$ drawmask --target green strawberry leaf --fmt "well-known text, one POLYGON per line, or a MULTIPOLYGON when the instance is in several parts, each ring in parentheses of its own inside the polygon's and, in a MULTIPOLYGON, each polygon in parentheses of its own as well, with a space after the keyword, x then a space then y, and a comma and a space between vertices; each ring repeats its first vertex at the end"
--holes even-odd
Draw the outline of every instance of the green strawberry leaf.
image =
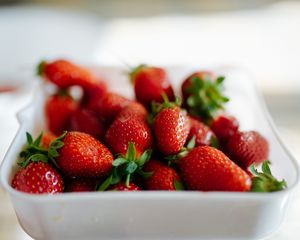
POLYGON ((46 163, 50 160, 54 165, 54 166, 58 167, 57 162, 56 164, 55 158, 59 156, 58 150, 63 147, 64 143, 61 140, 65 137, 66 133, 65 131, 59 138, 58 138, 51 142, 48 149, 45 148, 41 146, 41 142, 43 134, 42 131, 34 141, 32 137, 28 132, 26 132, 27 144, 24 149, 20 153, 20 159, 18 163, 22 168, 24 168, 31 162, 36 162, 41 161, 46 163))
POLYGON ((152 150, 150 149, 148 150, 147 150, 141 155, 140 159, 135 162, 138 164, 138 166, 142 166, 147 162, 150 160, 152 154, 152 150))
POLYGON ((223 104, 229 101, 228 97, 223 96, 223 83, 225 78, 222 75, 215 80, 211 79, 209 75, 205 75, 205 76, 202 80, 198 77, 193 77, 191 80, 191 86, 184 91, 189 95, 186 101, 189 108, 189 114, 199 116, 208 124, 214 117, 218 110, 223 109, 223 104))
POLYGON ((27 144, 30 145, 33 143, 33 139, 31 135, 27 132, 26 131, 27 144))
POLYGON ((174 186, 177 192, 178 191, 184 190, 183 184, 179 181, 175 179, 174 180, 174 186))
POLYGON ((44 72, 45 64, 46 66, 46 61, 41 61, 38 65, 36 70, 36 74, 39 76, 42 76, 44 72))
POLYGON ((134 161, 134 160, 136 156, 136 150, 133 142, 129 142, 128 145, 127 153, 126 154, 126 159, 129 161, 134 161))
POLYGON ((131 174, 135 172, 135 171, 138 167, 138 166, 135 162, 131 161, 127 164, 126 169, 126 173, 130 175, 131 174))
POLYGON ((111 184, 113 177, 111 174, 97 189, 97 191, 105 191, 111 184))
POLYGON ((212 137, 211 139, 211 143, 210 146, 215 148, 219 149, 220 146, 217 138, 216 137, 212 137))
POLYGON ((262 165, 262 172, 258 172, 258 171, 253 165, 249 168, 254 176, 252 179, 252 184, 251 191, 254 192, 270 192, 279 191, 284 189, 287 188, 287 184, 285 180, 284 179, 280 181, 275 178, 272 174, 269 166, 270 162, 271 161, 265 161, 262 165))
POLYGON ((120 157, 116 159, 112 162, 112 165, 116 167, 121 165, 127 162, 127 159, 120 157))

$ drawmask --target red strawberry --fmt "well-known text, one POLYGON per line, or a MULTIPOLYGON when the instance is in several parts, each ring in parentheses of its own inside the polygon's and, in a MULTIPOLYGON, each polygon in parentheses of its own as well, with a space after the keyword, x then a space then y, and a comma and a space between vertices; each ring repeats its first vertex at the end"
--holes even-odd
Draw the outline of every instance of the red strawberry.
POLYGON ((159 150, 164 154, 167 155, 175 154, 179 153, 182 149, 187 139, 189 131, 189 123, 188 118, 185 111, 184 111, 177 106, 170 105, 170 107, 166 107, 159 111, 159 113, 155 116, 153 126, 154 132, 159 150))
POLYGON ((48 127, 49 130, 56 135, 60 135, 63 131, 67 129, 69 122, 71 116, 77 108, 78 104, 73 99, 70 95, 65 95, 57 94, 52 96, 47 100, 45 108, 45 111, 48 127))
POLYGON ((130 118, 135 117, 133 118, 138 118, 142 121, 146 121, 147 119, 148 113, 145 107, 141 104, 137 102, 134 101, 129 104, 129 105, 122 109, 118 116, 118 118, 122 117, 123 118, 130 118))
POLYGON ((182 183, 179 176, 175 170, 169 166, 166 165, 158 161, 154 160, 150 160, 150 161, 146 163, 144 168, 143 170, 147 172, 152 172, 152 175, 146 178, 145 181, 145 186, 147 190, 182 190, 183 188, 182 183))
POLYGON ((98 139, 103 139, 105 134, 105 126, 103 121, 97 117, 95 113, 86 109, 80 108, 78 108, 72 115, 70 119, 70 123, 69 128, 70 131, 77 131, 87 133, 98 139))
POLYGON ((192 117, 189 117, 190 123, 190 129, 187 142, 188 141, 190 141, 195 135, 195 146, 207 145, 211 145, 215 139, 216 138, 214 134, 208 126, 207 126, 203 123, 192 117))
POLYGON ((44 77, 48 80, 55 84, 60 88, 66 88, 77 85, 82 87, 84 89, 90 89, 94 86, 98 84, 98 80, 86 69, 70 62, 66 60, 57 60, 53 62, 47 62, 43 61, 39 64, 38 69, 38 74, 44 77))
POLYGON ((156 67, 149 67, 145 65, 140 65, 133 70, 130 74, 131 81, 134 85, 135 94, 137 100, 146 106, 151 106, 152 101, 159 102, 163 102, 162 93, 165 93, 171 101, 175 100, 175 97, 173 89, 170 83, 166 72, 164 69, 156 67))
POLYGON ((102 118, 109 124, 111 123, 124 107, 128 106, 131 102, 130 100, 118 94, 110 92, 108 92, 105 96, 97 101, 93 102, 91 102, 89 106, 86 107, 91 110, 96 112, 98 116, 102 118))
POLYGON ((130 182, 128 186, 125 186, 127 185, 123 182, 121 182, 115 185, 113 185, 107 190, 116 191, 138 191, 143 190, 135 184, 131 182, 130 182))
POLYGON ((250 165, 254 164, 258 164, 268 159, 269 151, 269 146, 268 142, 262 135, 255 131, 246 131, 244 132, 238 132, 231 136, 228 142, 227 147, 227 152, 230 157, 240 166, 244 169, 247 169, 250 165))
POLYGON ((211 127, 212 131, 213 130, 217 137, 219 141, 223 142, 221 143, 226 143, 231 136, 235 134, 238 130, 239 128, 239 124, 236 118, 232 116, 220 115, 217 119, 213 120, 211 127))
POLYGON ((188 109, 190 114, 194 116, 198 116, 202 119, 208 123, 214 118, 218 110, 223 109, 223 104, 230 100, 227 97, 223 96, 223 85, 224 77, 216 77, 213 73, 204 71, 202 72, 197 72, 191 75, 183 82, 182 87, 182 93, 184 102, 184 106, 188 109))
POLYGON ((59 151, 59 155, 57 158, 57 162, 60 167, 61 171, 67 176, 80 177, 99 177, 108 175, 112 168, 113 157, 110 151, 100 142, 88 134, 79 132, 69 132, 62 138, 63 146, 59 151))
POLYGON ((208 146, 200 146, 190 151, 187 156, 183 157, 179 162, 179 167, 181 175, 187 188, 191 190, 210 191, 249 191, 251 186, 251 179, 248 174, 244 171, 227 157, 224 153, 212 147, 208 146))
POLYGON ((88 192, 95 191, 96 187, 96 180, 91 178, 71 178, 73 179, 68 179, 68 181, 66 181, 66 192, 88 192))
POLYGON ((12 181, 12 187, 17 190, 29 193, 37 194, 41 194, 45 193, 52 194, 59 193, 63 191, 63 181, 59 173, 51 166, 47 163, 39 162, 31 162, 26 167, 19 170, 15 175, 12 181))
POLYGON ((122 154, 125 155, 127 151, 129 142, 134 143, 138 156, 142 154, 146 150, 152 148, 153 142, 151 131, 146 122, 141 120, 140 118, 135 116, 133 113, 132 116, 128 115, 122 115, 116 118, 109 128, 106 133, 105 139, 108 146, 112 149, 114 153, 122 154))

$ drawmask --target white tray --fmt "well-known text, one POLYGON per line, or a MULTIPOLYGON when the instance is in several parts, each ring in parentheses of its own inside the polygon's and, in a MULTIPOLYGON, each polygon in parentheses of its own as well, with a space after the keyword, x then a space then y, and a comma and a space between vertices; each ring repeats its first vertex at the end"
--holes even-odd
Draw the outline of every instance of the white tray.
MULTIPOLYGON (((47 195, 31 195, 14 190, 10 185, 13 176, 17 169, 16 161, 19 153, 26 141, 25 131, 37 133, 43 128, 45 96, 42 85, 37 91, 34 101, 18 115, 20 128, 7 153, 1 167, 1 183, 9 193, 19 221, 24 230, 35 239, 51 239, 55 240, 76 239, 217 239, 245 239, 262 238, 274 232, 279 226, 283 219, 291 193, 298 181, 299 176, 298 165, 282 144, 278 137, 264 105, 249 76, 238 70, 230 68, 213 69, 226 77, 226 94, 232 99, 228 105, 228 111, 236 116, 240 122, 242 130, 257 130, 267 137, 271 147, 270 158, 272 162, 272 171, 276 177, 285 179, 288 184, 288 189, 274 193, 243 193, 221 192, 158 192, 146 191, 130 193, 122 192, 107 192, 67 193, 53 196, 47 195)), ((106 79, 110 89, 132 98, 133 94, 124 70, 117 67, 99 67, 92 69, 98 74, 106 79)), ((175 89, 179 89, 180 84, 187 75, 200 68, 182 67, 171 67, 167 69, 175 89)))

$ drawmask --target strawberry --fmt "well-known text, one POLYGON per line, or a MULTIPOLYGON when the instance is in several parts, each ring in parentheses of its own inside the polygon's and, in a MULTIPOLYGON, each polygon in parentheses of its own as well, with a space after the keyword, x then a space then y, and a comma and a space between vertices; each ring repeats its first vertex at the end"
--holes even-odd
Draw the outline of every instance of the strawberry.
POLYGON ((197 72, 191 75, 183 82, 182 87, 182 93, 184 102, 184 106, 188 109, 190 114, 194 116, 199 116, 208 124, 215 116, 218 110, 223 109, 223 104, 229 101, 228 97, 223 96, 223 85, 224 77, 216 77, 213 73, 204 71, 202 72, 197 72))
POLYGON ((164 164, 156 160, 150 160, 150 161, 146 163, 143 169, 144 171, 148 172, 152 172, 152 175, 146 178, 145 181, 145 186, 147 190, 182 190, 183 186, 179 176, 175 170, 171 167, 164 164))
POLYGON ((108 175, 112 168, 113 157, 110 151, 100 142, 90 135, 85 133, 79 132, 67 132, 62 138, 63 147, 59 150, 57 158, 57 163, 64 174, 68 176, 79 177, 100 177, 108 175))
POLYGON ((208 145, 215 144, 216 138, 214 134, 211 130, 210 128, 200 121, 192 117, 189 117, 190 123, 190 129, 187 141, 190 141, 195 135, 195 146, 208 145))
POLYGON ((86 107, 89 109, 95 112, 99 117, 104 119, 106 123, 110 124, 120 112, 124 107, 128 106, 131 102, 130 100, 118 94, 110 92, 108 92, 105 96, 98 100, 99 101, 92 102, 86 107))
POLYGON ((79 108, 71 115, 70 119, 69 130, 72 131, 77 131, 87 133, 98 139, 103 139, 105 134, 105 126, 103 121, 97 117, 95 113, 86 109, 80 108, 79 108))
POLYGON ((57 60, 52 62, 48 62, 42 61, 38 66, 37 71, 40 76, 42 76, 59 87, 60 88, 68 88, 76 85, 81 87, 84 89, 90 89, 94 87, 94 86, 98 84, 98 80, 91 74, 91 72, 84 68, 66 60, 57 60))
POLYGON ((127 106, 121 110, 117 117, 120 118, 132 118, 130 117, 138 118, 142 121, 146 121, 147 119, 148 113, 145 107, 141 104, 137 102, 133 101, 127 106))
POLYGON ((28 193, 37 194, 41 194, 46 193, 50 194, 61 193, 63 190, 63 181, 60 175, 52 166, 47 163, 41 162, 30 162, 25 168, 21 168, 15 175, 12 181, 12 187, 20 191, 28 193))
POLYGON ((77 102, 69 95, 60 93, 50 96, 46 103, 45 110, 46 117, 48 128, 50 131, 56 135, 60 135, 63 131, 67 129, 71 115, 74 113, 78 106, 77 102))
POLYGON ((131 181, 139 177, 148 177, 152 174, 144 171, 143 172, 143 167, 146 162, 151 158, 152 150, 148 149, 140 155, 138 155, 135 147, 134 143, 130 142, 128 144, 128 149, 125 156, 121 154, 112 162, 113 168, 111 175, 98 187, 98 191, 103 191, 107 189, 114 189, 116 184, 120 184, 119 187, 123 186, 125 182, 126 188, 131 188, 131 181))
POLYGON ((134 114, 121 115, 115 119, 107 131, 105 138, 106 142, 115 154, 116 153, 125 155, 127 151, 129 142, 133 142, 135 146, 138 157, 147 149, 152 148, 153 144, 153 140, 152 136, 151 131, 146 121, 142 120, 134 114))
POLYGON ((259 133, 255 131, 246 131, 244 132, 238 132, 233 135, 229 139, 227 146, 227 152, 231 159, 244 169, 246 169, 252 164, 258 164, 268 159, 269 151, 269 145, 267 140, 259 133))
POLYGON ((179 168, 181 176, 183 179, 186 186, 189 190, 212 191, 249 191, 251 187, 251 180, 248 174, 232 161, 222 152, 212 147, 208 146, 199 146, 190 151, 186 156, 180 159, 179 164, 179 168))
POLYGON ((179 153, 182 149, 187 139, 189 131, 189 123, 188 118, 185 111, 178 107, 178 102, 173 103, 165 99, 164 103, 153 107, 153 113, 154 117, 153 124, 153 128, 159 150, 164 154, 167 155, 175 154, 179 153))
POLYGON ((138 67, 134 68, 130 75, 131 82, 134 84, 135 95, 137 100, 146 106, 150 107, 152 101, 159 102, 163 102, 162 93, 165 93, 171 101, 175 100, 175 97, 173 89, 170 83, 166 72, 164 69, 156 67, 151 67, 144 65, 139 65, 138 67))
POLYGON ((140 187, 135 184, 131 182, 130 182, 128 186, 125 186, 127 185, 123 182, 121 182, 115 185, 113 185, 107 190, 114 191, 138 191, 143 190, 140 187))
POLYGON ((96 180, 92 178, 71 178, 66 181, 66 192, 88 192, 95 191, 96 187, 96 180))
POLYGON ((220 115, 218 118, 214 119, 212 123, 211 128, 213 130, 217 137, 220 142, 225 143, 227 142, 229 138, 237 132, 239 128, 239 124, 236 118, 232 116, 220 115))

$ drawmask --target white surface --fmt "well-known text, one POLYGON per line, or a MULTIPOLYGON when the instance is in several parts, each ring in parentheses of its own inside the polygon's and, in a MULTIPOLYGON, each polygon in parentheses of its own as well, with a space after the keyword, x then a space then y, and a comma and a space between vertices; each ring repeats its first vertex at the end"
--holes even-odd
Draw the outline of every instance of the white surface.
MULTIPOLYGON (((287 190, 274 193, 258 194, 254 193, 198 192, 139 192, 135 193, 101 192, 70 194, 62 194, 54 196, 40 196, 27 194, 16 191, 9 186, 17 167, 16 162, 19 153, 26 141, 25 132, 40 132, 44 123, 43 109, 45 96, 41 88, 36 91, 36 97, 31 106, 19 115, 21 125, 17 135, 7 154, 1 167, 1 182, 10 195, 20 223, 27 233, 36 239, 51 239, 55 240, 66 239, 162 239, 166 238, 189 239, 199 238, 228 239, 245 239, 260 238, 268 235, 278 228, 283 219, 290 194, 298 179, 298 168, 295 163, 282 147, 269 125, 264 114, 259 97, 257 96, 251 80, 243 73, 234 69, 222 68, 217 70, 226 76, 227 94, 232 100, 228 108, 240 121, 242 128, 259 130, 269 141, 271 148, 270 158, 273 163, 272 168, 274 173, 277 177, 286 179, 289 186, 287 190)), ((123 68, 107 68, 97 68, 97 73, 106 79, 110 89, 121 92, 127 96, 132 96, 132 89, 123 68)), ((183 78, 194 72, 197 68, 174 67, 167 70, 175 88, 183 78)))

